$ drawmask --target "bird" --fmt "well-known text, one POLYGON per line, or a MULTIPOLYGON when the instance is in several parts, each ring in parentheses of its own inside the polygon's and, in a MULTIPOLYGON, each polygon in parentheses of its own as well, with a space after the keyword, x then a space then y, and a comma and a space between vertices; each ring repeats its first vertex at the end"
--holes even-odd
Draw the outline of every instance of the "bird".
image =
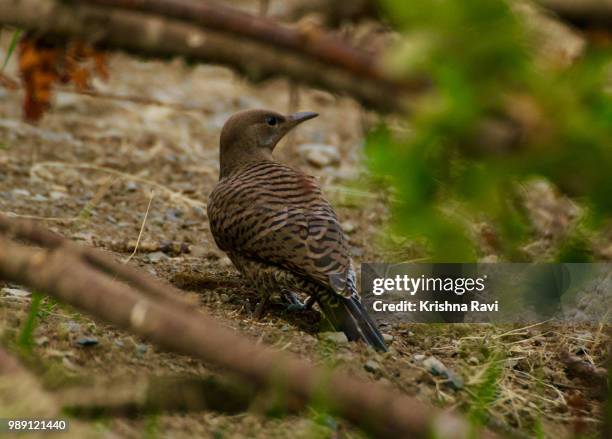
POLYGON ((333 208, 324 197, 320 186, 315 178, 275 160, 272 154, 275 147, 286 134, 298 125, 317 116, 315 112, 300 112, 284 115, 270 110, 252 109, 236 113, 225 122, 220 135, 220 171, 219 180, 209 197, 207 209, 211 232, 217 245, 229 258, 248 284, 258 291, 261 299, 254 313, 260 317, 272 295, 278 294, 287 298, 294 308, 310 308, 316 303, 324 316, 337 331, 343 331, 349 341, 362 341, 380 351, 387 350, 382 334, 364 308, 356 287, 356 277, 348 242, 333 208), (305 293, 308 298, 304 304, 299 301, 296 293, 305 293))

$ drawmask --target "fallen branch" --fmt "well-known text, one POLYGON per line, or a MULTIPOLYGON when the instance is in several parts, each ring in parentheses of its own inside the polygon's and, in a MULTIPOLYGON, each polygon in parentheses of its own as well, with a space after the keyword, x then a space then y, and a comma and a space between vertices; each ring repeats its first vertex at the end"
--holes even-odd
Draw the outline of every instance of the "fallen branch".
POLYGON ((322 15, 326 25, 332 27, 337 27, 344 22, 356 22, 362 19, 380 19, 380 15, 378 10, 379 6, 374 0, 354 0, 350 2, 346 2, 330 0, 297 0, 291 4, 288 11, 282 16, 294 21, 298 20, 309 14, 318 14, 322 15))
POLYGON ((75 258, 80 259, 101 272, 111 275, 131 285, 152 298, 164 301, 190 309, 194 306, 186 301, 180 300, 183 295, 182 291, 160 281, 141 271, 133 270, 127 266, 115 261, 109 256, 96 249, 80 246, 65 238, 44 228, 39 227, 32 221, 10 219, 0 214, 0 235, 11 236, 28 243, 53 250, 62 250, 75 258))
MULTIPOLYGON (((260 345, 221 326, 202 313, 174 304, 168 299, 161 302, 145 296, 133 288, 104 275, 61 247, 53 249, 34 249, 13 242, 0 235, 0 278, 44 292, 74 307, 145 338, 170 351, 200 359, 231 373, 262 389, 284 389, 289 397, 306 404, 314 400, 325 402, 330 412, 345 418, 377 437, 407 437, 426 438, 432 434, 445 437, 468 437, 470 429, 466 423, 455 417, 427 407, 412 398, 399 394, 380 385, 361 381, 340 371, 318 368, 287 354, 260 345)), ((31 230, 31 234, 46 236, 46 232, 31 230)), ((493 437, 492 433, 484 432, 482 437, 493 437)))
POLYGON ((574 24, 582 26, 597 25, 606 27, 609 29, 612 24, 612 0, 537 0, 537 2, 554 12, 562 18, 574 24))
POLYGON ((235 414, 247 411, 257 395, 255 389, 244 384, 238 385, 234 382, 211 376, 205 378, 195 377, 149 377, 121 382, 105 383, 97 383, 92 386, 71 388, 58 393, 58 399, 63 409, 73 415, 82 417, 113 416, 134 416, 150 413, 200 411, 207 410, 230 414, 235 414))
MULTIPOLYGON (((16 419, 25 418, 62 419, 62 413, 56 397, 44 389, 36 377, 20 364, 18 360, 0 345, 0 407, 3 418, 16 419)), ((69 425, 70 437, 93 437, 99 435, 93 432, 96 428, 78 421, 71 420, 69 425)))
MULTIPOLYGON (((190 22, 206 29, 214 30, 268 44, 272 47, 285 49, 293 53, 301 53, 323 63, 337 66, 353 72, 357 76, 385 81, 390 81, 377 65, 376 58, 365 52, 350 46, 340 39, 329 34, 320 29, 308 29, 284 27, 269 19, 252 15, 223 5, 217 2, 185 0, 85 0, 86 2, 100 5, 135 10, 190 22)), ((397 84, 398 88, 402 86, 401 82, 397 84)))
POLYGON ((35 376, 34 376, 20 364, 19 360, 1 346, 0 347, 0 405, 3 418, 37 417, 51 418, 59 416, 59 408, 55 400, 49 393, 45 392, 35 376))
MULTIPOLYGON (((62 39, 79 38, 99 47, 124 50, 135 54, 161 58, 180 56, 193 61, 222 64, 231 67, 251 80, 256 81, 277 77, 287 77, 297 82, 323 88, 335 93, 349 94, 369 107, 382 111, 406 110, 409 106, 406 98, 415 92, 423 91, 425 86, 420 80, 412 84, 399 84, 383 77, 378 73, 366 73, 364 66, 357 67, 346 61, 338 62, 313 58, 302 51, 293 52, 251 39, 211 30, 205 30, 196 25, 155 15, 135 11, 91 5, 84 2, 70 3, 58 0, 0 0, 0 24, 8 24, 43 33, 62 39)), ((319 47, 327 37, 318 37, 315 47, 319 47)))

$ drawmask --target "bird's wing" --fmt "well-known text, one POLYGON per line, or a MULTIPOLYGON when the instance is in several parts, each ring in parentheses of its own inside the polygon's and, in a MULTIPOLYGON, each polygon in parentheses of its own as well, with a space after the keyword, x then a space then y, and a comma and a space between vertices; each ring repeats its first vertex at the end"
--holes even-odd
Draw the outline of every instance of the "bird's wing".
POLYGON ((282 267, 298 274, 306 276, 346 296, 355 294, 354 275, 347 241, 334 211, 322 194, 318 184, 314 178, 275 163, 267 172, 249 173, 224 183, 226 187, 216 188, 209 205, 209 216, 212 232, 220 248, 227 252, 233 252, 282 267))

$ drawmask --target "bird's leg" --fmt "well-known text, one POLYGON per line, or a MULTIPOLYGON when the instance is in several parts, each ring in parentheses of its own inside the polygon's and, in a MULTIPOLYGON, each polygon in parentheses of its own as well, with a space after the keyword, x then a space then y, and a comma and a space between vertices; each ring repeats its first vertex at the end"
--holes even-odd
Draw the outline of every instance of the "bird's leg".
POLYGON ((260 319, 264 316, 267 309, 267 305, 269 304, 270 296, 269 294, 265 293, 264 294, 260 294, 260 300, 256 307, 253 315, 254 315, 255 319, 259 320, 260 319))
POLYGON ((310 310, 314 304, 315 300, 313 296, 309 296, 303 304, 294 292, 289 290, 283 290, 283 295, 289 303, 287 307, 287 311, 299 311, 310 310))

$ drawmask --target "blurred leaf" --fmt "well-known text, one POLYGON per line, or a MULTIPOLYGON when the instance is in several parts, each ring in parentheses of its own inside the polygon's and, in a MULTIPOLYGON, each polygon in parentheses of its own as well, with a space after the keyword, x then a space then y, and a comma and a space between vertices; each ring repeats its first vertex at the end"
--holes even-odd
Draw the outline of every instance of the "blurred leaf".
MULTIPOLYGON (((431 78, 434 91, 419 101, 406 124, 407 128, 402 136, 381 124, 367 136, 366 151, 370 167, 378 177, 396 190, 398 202, 393 211, 394 229, 405 236, 426 237, 430 245, 430 254, 434 261, 467 261, 477 258, 477 248, 470 225, 483 220, 492 225, 502 255, 511 260, 522 260, 526 256, 520 249, 528 241, 531 230, 516 193, 520 183, 535 176, 546 177, 565 193, 578 199, 587 209, 588 218, 584 222, 599 227, 609 220, 612 209, 612 99, 612 54, 608 51, 589 51, 580 62, 564 70, 544 69, 528 43, 530 36, 508 2, 502 0, 430 1, 383 0, 387 17, 403 34, 389 64, 395 73, 412 75, 417 72, 431 78)), ((587 240, 573 241, 557 251, 562 260, 582 260, 588 256, 587 240)))

